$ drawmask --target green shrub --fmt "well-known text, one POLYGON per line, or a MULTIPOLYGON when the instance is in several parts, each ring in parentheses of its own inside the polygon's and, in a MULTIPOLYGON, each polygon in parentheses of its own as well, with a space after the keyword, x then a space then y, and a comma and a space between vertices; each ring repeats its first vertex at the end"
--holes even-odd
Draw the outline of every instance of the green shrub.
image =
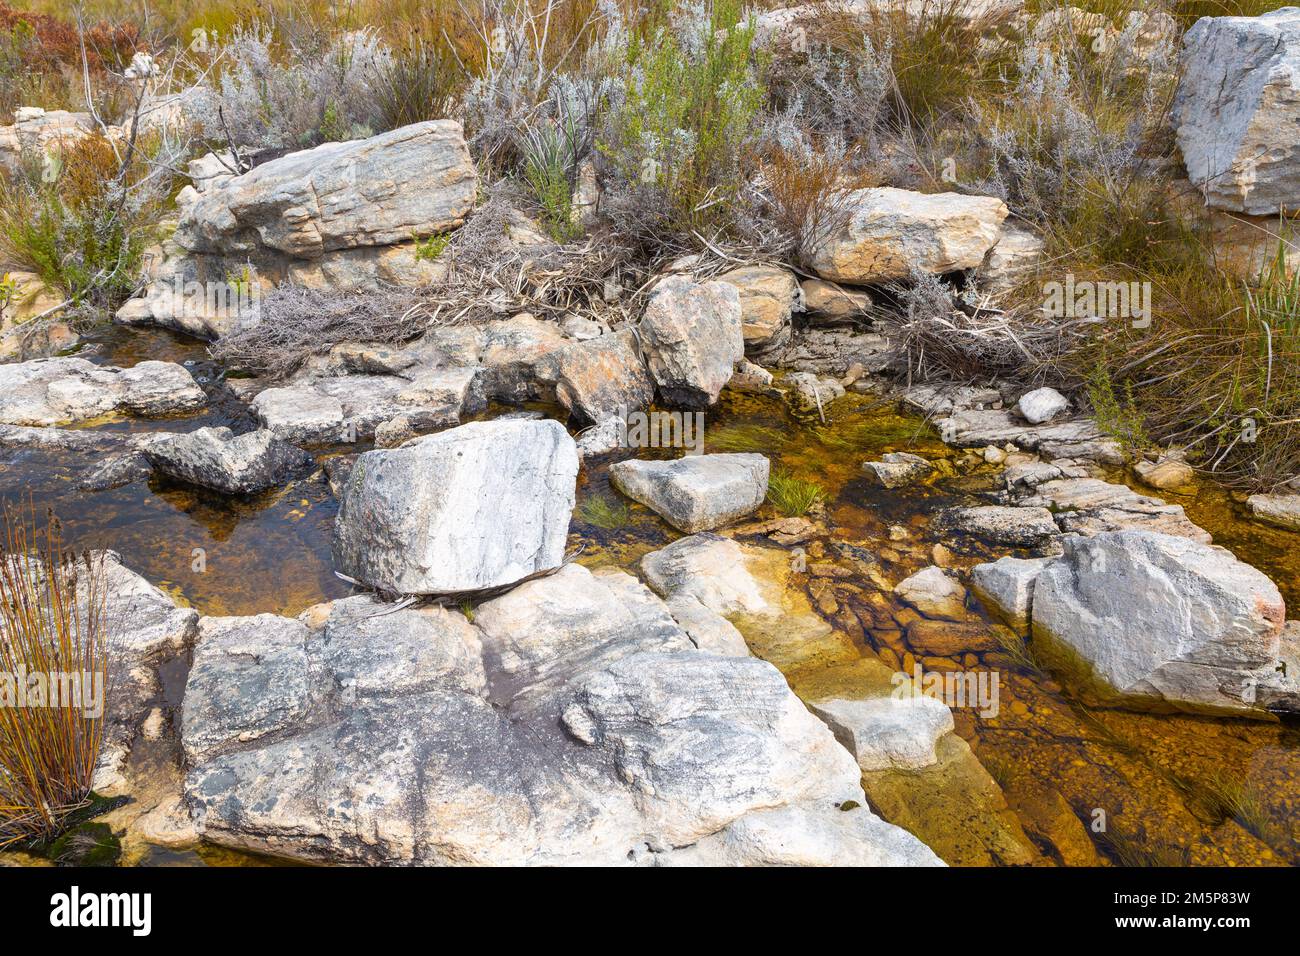
POLYGON ((788 471, 778 468, 771 473, 769 480, 767 499, 779 512, 788 517, 798 517, 806 514, 825 499, 825 490, 815 482, 797 478, 788 471))

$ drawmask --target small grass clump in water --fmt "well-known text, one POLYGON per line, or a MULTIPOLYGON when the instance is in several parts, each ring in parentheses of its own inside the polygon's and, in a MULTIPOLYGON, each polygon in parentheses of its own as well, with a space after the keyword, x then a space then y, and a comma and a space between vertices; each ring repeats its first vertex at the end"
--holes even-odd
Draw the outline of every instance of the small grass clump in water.
POLYGON ((786 446, 789 439, 783 432, 774 427, 754 424, 731 424, 710 431, 705 442, 710 453, 753 452, 775 453, 786 446))
POLYGON ((585 499, 578 508, 579 517, 586 524, 606 530, 610 530, 626 526, 631 520, 631 509, 624 503, 601 495, 585 499))
POLYGON ((777 469, 770 475, 767 495, 767 499, 779 512, 788 517, 798 517, 806 514, 825 499, 825 490, 815 482, 800 479, 783 469, 777 469))

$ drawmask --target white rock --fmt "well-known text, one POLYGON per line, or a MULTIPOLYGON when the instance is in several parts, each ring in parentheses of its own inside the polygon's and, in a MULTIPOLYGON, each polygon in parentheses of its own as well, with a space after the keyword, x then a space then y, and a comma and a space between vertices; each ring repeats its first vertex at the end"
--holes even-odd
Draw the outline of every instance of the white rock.
POLYGON ((977 565, 971 569, 971 586, 976 595, 987 608, 1021 635, 1026 635, 1029 630, 1034 585, 1041 571, 1053 559, 1045 558, 1022 559, 1008 556, 992 562, 977 565))
POLYGON ((828 725, 838 740, 854 754, 862 771, 872 771, 890 769, 922 769, 939 761, 934 749, 940 738, 954 729, 952 713, 942 701, 929 697, 917 695, 900 698, 881 697, 858 700, 832 699, 810 703, 810 709, 828 725))
POLYGON ((735 366, 744 356, 741 301, 736 286, 716 281, 699 283, 681 275, 672 275, 660 281, 652 293, 639 325, 640 338, 650 372, 666 403, 693 408, 702 408, 715 403, 721 390, 731 378, 735 366))
POLYGON ((1027 421, 1035 425, 1049 422, 1069 408, 1069 401, 1055 389, 1048 387, 1043 387, 1022 395, 1017 404, 1017 411, 1027 421))
POLYGON ((206 404, 206 396, 184 367, 170 362, 146 361, 126 369, 109 366, 99 366, 78 358, 47 358, 12 364, 0 364, 0 424, 42 426, 77 422, 106 415, 128 413, 150 416, 193 410, 206 404))
POLYGON ((766 498, 770 465, 766 457, 758 454, 717 454, 713 455, 690 455, 671 461, 630 460, 613 464, 609 471, 611 483, 625 494, 652 509, 679 530, 689 533, 717 528, 758 509, 766 498))
POLYGON ((1248 497, 1246 503, 1253 516, 1268 523, 1293 530, 1300 530, 1300 494, 1256 494, 1248 497))
POLYGON ((877 484, 887 489, 902 487, 923 479, 933 471, 933 467, 927 459, 910 453, 899 452, 883 454, 880 461, 868 461, 863 464, 864 473, 877 484))
POLYGON ((1249 712, 1257 709, 1256 687, 1271 680, 1278 661, 1285 606, 1275 585, 1259 571, 1237 560, 1229 551, 1174 536, 1131 530, 1064 539, 1065 554, 1042 570, 1033 588, 1032 623, 1035 642, 1059 643, 1090 665, 1097 677, 1122 698, 1150 699, 1181 708, 1249 712))
POLYGON ((578 462, 575 444, 563 427, 555 421, 503 420, 472 423, 412 441, 397 449, 368 451, 358 458, 346 484, 336 525, 335 553, 341 571, 370 586, 401 594, 433 594, 476 590, 510 584, 536 572, 558 567, 563 559, 566 536, 574 503, 578 462))
POLYGON ((965 606, 966 592, 964 587, 940 568, 932 565, 917 572, 897 584, 893 590, 897 596, 928 618, 956 621, 964 621, 968 617, 965 606))
POLYGON ((1215 208, 1266 216, 1300 206, 1300 159, 1294 130, 1300 119, 1300 9, 1286 7, 1255 17, 1202 17, 1183 36, 1182 71, 1173 109, 1177 140, 1191 181, 1203 190, 1208 204, 1215 208))

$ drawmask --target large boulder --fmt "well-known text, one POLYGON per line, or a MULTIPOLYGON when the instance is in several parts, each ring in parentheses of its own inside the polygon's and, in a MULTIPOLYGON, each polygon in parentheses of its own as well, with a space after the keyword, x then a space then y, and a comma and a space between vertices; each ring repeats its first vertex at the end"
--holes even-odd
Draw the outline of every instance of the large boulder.
POLYGON ((1210 207, 1256 215, 1275 215, 1282 210, 1293 211, 1300 203, 1300 156, 1294 129, 1300 121, 1300 8, 1286 7, 1255 17, 1206 17, 1197 21, 1183 38, 1182 73, 1173 108, 1177 139, 1190 180, 1202 190, 1210 207))
POLYGON ((78 422, 111 414, 127 413, 154 416, 193 410, 207 403, 205 394, 185 368, 170 362, 144 361, 129 369, 96 365, 78 358, 49 358, 14 364, 0 364, 0 424, 44 426, 78 422))
POLYGON ((558 422, 514 419, 472 423, 409 442, 397 449, 369 451, 359 456, 344 489, 336 527, 335 553, 340 570, 370 587, 403 594, 443 594, 499 587, 560 565, 574 502, 578 459, 573 440, 558 422))
POLYGON ((276 438, 270 430, 262 429, 236 436, 227 428, 204 427, 191 432, 159 435, 146 446, 145 453, 155 468, 168 477, 228 494, 254 494, 279 485, 310 463, 311 457, 300 449, 276 438))
POLYGON ((1276 586, 1258 570, 1237 560, 1229 551, 1180 537, 1144 531, 1130 530, 1064 539, 1065 555, 1040 570, 1033 585, 1032 624, 1034 640, 1069 669, 1083 669, 1081 679, 1108 695, 1125 700, 1156 702, 1182 709, 1245 712, 1257 711, 1258 687, 1274 684, 1286 609, 1276 586))
POLYGON ((610 482, 625 494, 655 511, 676 528, 689 534, 716 528, 756 511, 766 498, 770 465, 765 456, 751 453, 691 455, 670 461, 628 460, 610 465, 610 482))
POLYGON ((819 863, 823 864, 936 865, 936 857, 914 837, 881 821, 865 807, 856 762, 796 698, 774 667, 753 658, 716 656, 696 650, 659 600, 626 573, 569 566, 478 606, 473 621, 444 608, 404 609, 354 597, 306 612, 300 619, 233 618, 205 621, 186 695, 183 744, 191 762, 185 792, 199 830, 207 842, 309 861, 374 864, 613 865, 819 863))
POLYGON ((814 250, 810 264, 824 279, 859 284, 884 282, 907 278, 913 269, 941 273, 978 267, 999 238, 1001 224, 1009 212, 1001 199, 949 193, 925 194, 889 187, 856 190, 850 197, 850 214, 845 224, 814 250))
POLYGON ((665 402, 691 408, 703 408, 716 402, 721 390, 729 381, 735 366, 745 355, 740 294, 734 285, 717 281, 700 283, 682 275, 672 275, 660 281, 652 293, 639 325, 639 332, 648 367, 665 402))
POLYGON ((597 423, 613 417, 621 417, 650 405, 654 397, 654 386, 636 349, 634 336, 630 329, 566 347, 556 360, 556 398, 583 424, 597 423))
POLYGON ((478 179, 459 124, 448 119, 416 123, 369 138, 323 145, 283 156, 206 190, 185 211, 177 228, 176 241, 194 254, 245 255, 271 250, 295 259, 317 259, 327 252, 392 244, 445 231, 460 225, 474 203, 478 179))

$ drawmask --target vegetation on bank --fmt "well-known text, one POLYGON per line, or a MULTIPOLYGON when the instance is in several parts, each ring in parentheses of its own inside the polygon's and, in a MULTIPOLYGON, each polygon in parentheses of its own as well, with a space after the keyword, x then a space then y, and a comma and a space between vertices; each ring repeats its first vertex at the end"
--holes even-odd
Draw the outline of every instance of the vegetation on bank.
MULTIPOLYGON (((25 105, 93 110, 104 128, 56 164, 12 175, 0 193, 3 252, 10 266, 37 272, 75 302, 110 309, 139 286, 143 251, 153 241, 184 178, 184 159, 237 145, 236 163, 449 115, 462 121, 488 197, 506 194, 523 204, 561 248, 583 251, 555 264, 574 276, 556 302, 601 298, 613 269, 626 290, 666 258, 691 252, 714 262, 773 261, 804 269, 809 251, 845 220, 852 189, 875 185, 1000 196, 1017 222, 1043 236, 1046 255, 1008 291, 993 295, 945 279, 911 282, 879 320, 894 327, 914 376, 998 377, 1056 384, 1093 403, 1101 420, 1138 453, 1169 444, 1190 446, 1195 463, 1242 487, 1274 487, 1300 473, 1300 335, 1296 284, 1281 267, 1244 277, 1224 260, 1211 220, 1181 167, 1169 119, 1181 32, 1201 15, 1260 14, 1274 3, 1081 0, 1071 9, 1050 0, 1030 0, 1025 13, 973 0, 943 0, 853 17, 833 0, 814 0, 797 36, 766 37, 738 0, 447 0, 330 4, 308 0, 217 6, 195 0, 151 4, 147 19, 125 0, 87 2, 74 18, 51 0, 32 0, 30 14, 0 6, 0 113, 25 105), (1044 285, 1068 274, 1081 280, 1151 283, 1150 323, 1064 321, 1043 312, 1044 285), (604 233, 593 243, 575 197, 588 168, 600 183, 604 233), (178 95, 182 124, 153 123, 147 105, 178 95), (143 78, 128 76, 135 53, 149 52, 155 64, 143 78)), ((460 258, 483 230, 432 254, 460 258)))

